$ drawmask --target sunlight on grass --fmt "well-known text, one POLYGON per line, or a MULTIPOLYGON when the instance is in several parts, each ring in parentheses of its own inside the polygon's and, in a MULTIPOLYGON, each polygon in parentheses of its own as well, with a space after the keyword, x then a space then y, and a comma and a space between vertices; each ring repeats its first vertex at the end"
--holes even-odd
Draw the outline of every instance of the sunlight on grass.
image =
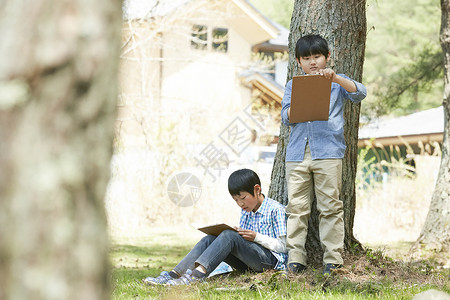
POLYGON ((189 238, 183 238, 183 232, 179 230, 170 233, 167 228, 162 228, 159 233, 157 229, 151 237, 138 239, 134 241, 125 238, 112 243, 110 254, 113 271, 112 277, 113 287, 112 299, 325 299, 411 299, 415 294, 430 288, 434 288, 450 292, 449 280, 450 270, 437 269, 426 263, 409 264, 395 262, 393 259, 384 257, 383 251, 370 251, 358 257, 344 257, 348 265, 340 272, 332 277, 323 277, 320 270, 309 268, 305 274, 285 278, 283 274, 272 271, 257 274, 253 273, 239 275, 232 273, 227 276, 217 276, 209 279, 205 282, 194 284, 190 286, 167 287, 163 286, 147 286, 142 283, 142 279, 148 276, 157 276, 163 270, 171 270, 178 262, 192 247, 196 241, 193 237, 189 238))

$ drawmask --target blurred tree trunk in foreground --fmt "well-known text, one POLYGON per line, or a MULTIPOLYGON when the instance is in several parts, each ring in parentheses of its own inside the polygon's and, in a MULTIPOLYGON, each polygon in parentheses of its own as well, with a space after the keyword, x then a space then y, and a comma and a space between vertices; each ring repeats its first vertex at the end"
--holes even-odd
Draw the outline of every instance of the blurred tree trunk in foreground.
POLYGON ((41 0, 28 1, 18 0, 3 0, 0 4, 0 32, 2 39, 0 46, 0 263, 0 299, 109 299, 108 244, 103 199, 109 175, 116 101, 116 79, 120 37, 121 1, 41 0))
MULTIPOLYGON (((331 53, 331 59, 329 66, 334 69, 336 73, 343 73, 361 83, 364 58, 366 35, 366 1, 355 0, 343 1, 321 0, 296 0, 294 6, 290 29, 288 79, 300 74, 300 68, 295 59, 295 44, 301 36, 309 34, 320 34, 328 41, 331 53)), ((360 247, 360 243, 353 237, 353 226, 356 200, 355 183, 357 160, 357 147, 360 104, 354 104, 347 100, 344 111, 345 125, 345 138, 347 147, 343 163, 343 185, 341 193, 341 198, 344 203, 345 245, 347 249, 356 246, 360 247)), ((284 204, 288 203, 285 173, 285 153, 289 137, 289 127, 281 125, 278 147, 271 178, 271 184, 269 192, 269 196, 284 204)), ((312 263, 321 264, 323 251, 320 244, 318 226, 318 212, 314 201, 310 219, 306 246, 308 253, 308 260, 312 263)))
POLYGON ((450 113, 450 21, 449 17, 450 7, 450 0, 441 0, 441 19, 440 40, 444 55, 444 93, 443 97, 444 123, 444 130, 441 162, 438 176, 435 188, 432 197, 428 214, 422 231, 417 241, 412 250, 418 253, 420 249, 430 250, 444 254, 445 258, 449 264, 450 242, 450 158, 449 154, 450 148, 450 127, 449 119, 450 113))

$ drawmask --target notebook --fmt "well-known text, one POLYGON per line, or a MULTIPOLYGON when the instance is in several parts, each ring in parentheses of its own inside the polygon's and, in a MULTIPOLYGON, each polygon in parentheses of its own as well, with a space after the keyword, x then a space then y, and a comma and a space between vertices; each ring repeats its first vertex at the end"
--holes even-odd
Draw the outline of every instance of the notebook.
POLYGON ((297 123, 309 121, 323 120, 324 121, 328 120, 329 114, 331 87, 332 80, 328 79, 321 75, 304 75, 300 76, 294 76, 292 83, 291 103, 290 114, 290 123, 297 123))
POLYGON ((217 236, 223 231, 227 229, 235 231, 237 231, 236 229, 226 224, 222 223, 223 224, 218 224, 202 227, 201 227, 197 229, 207 234, 217 236))

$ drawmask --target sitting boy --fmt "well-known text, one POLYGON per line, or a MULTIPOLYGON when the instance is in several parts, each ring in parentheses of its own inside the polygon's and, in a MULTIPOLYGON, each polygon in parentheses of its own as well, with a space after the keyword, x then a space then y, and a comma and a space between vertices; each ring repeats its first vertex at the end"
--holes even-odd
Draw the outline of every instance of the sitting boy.
POLYGON ((286 216, 284 206, 277 202, 261 194, 261 183, 259 177, 254 171, 247 169, 241 169, 232 173, 228 180, 228 189, 232 197, 242 210, 240 220, 240 228, 235 228, 239 231, 225 230, 218 236, 207 235, 198 242, 193 248, 178 264, 171 272, 164 271, 156 278, 149 277, 143 280, 145 284, 152 284, 183 285, 205 279, 223 260, 235 269, 242 272, 250 270, 260 272, 270 269, 286 269, 285 264, 287 260, 286 239, 286 216))

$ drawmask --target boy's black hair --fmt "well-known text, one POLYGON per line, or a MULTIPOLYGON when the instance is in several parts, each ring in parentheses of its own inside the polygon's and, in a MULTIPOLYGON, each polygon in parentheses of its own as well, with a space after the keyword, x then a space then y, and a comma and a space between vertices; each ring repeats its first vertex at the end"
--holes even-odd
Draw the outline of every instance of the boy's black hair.
POLYGON ((233 196, 238 195, 242 192, 247 192, 252 195, 254 195, 254 186, 257 184, 261 186, 260 178, 253 170, 247 169, 242 169, 235 171, 229 176, 228 181, 228 187, 229 193, 233 196))
POLYGON ((300 57, 304 57, 316 54, 323 54, 326 58, 329 53, 329 49, 327 41, 319 35, 305 35, 298 40, 296 44, 295 53, 295 57, 300 60, 300 57))

